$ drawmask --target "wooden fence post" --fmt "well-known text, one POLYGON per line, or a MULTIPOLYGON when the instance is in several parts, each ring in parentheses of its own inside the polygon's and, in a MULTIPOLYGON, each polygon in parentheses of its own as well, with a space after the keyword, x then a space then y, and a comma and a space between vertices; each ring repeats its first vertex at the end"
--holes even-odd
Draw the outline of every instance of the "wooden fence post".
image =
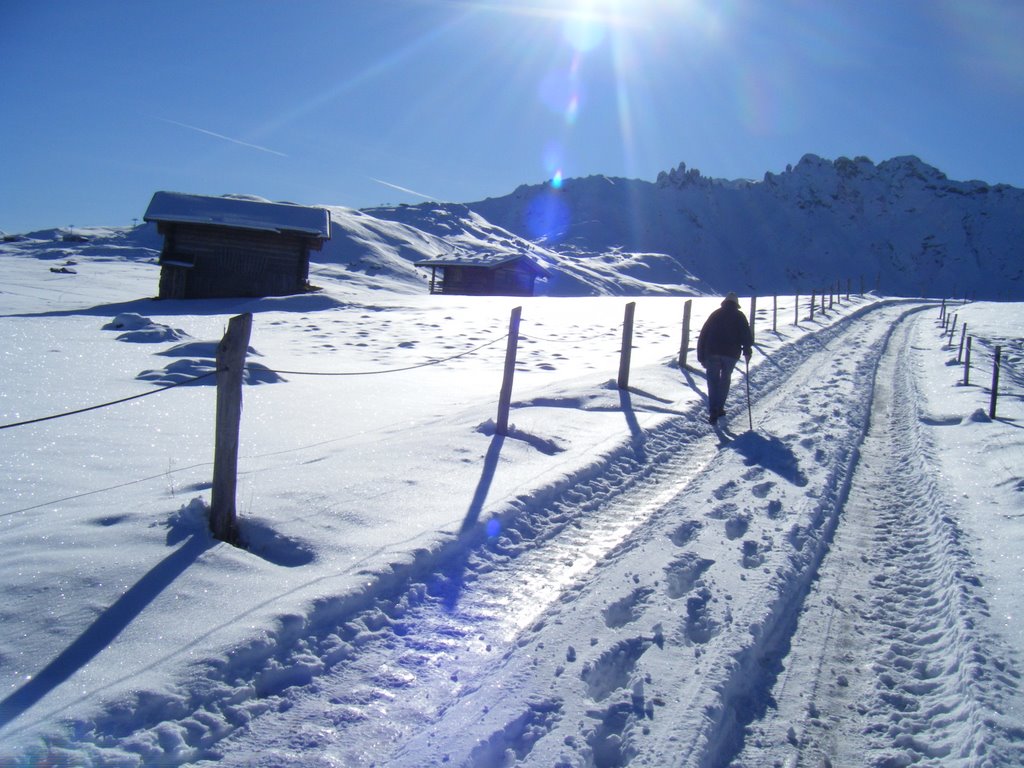
POLYGON ((794 325, 799 325, 799 293, 795 294, 794 317, 794 325))
POLYGON ((620 365, 617 383, 618 389, 627 389, 629 381, 632 341, 635 308, 636 306, 635 302, 631 302, 626 305, 624 319, 622 338, 622 345, 620 353, 620 365))
POLYGON ((946 308, 946 301, 944 297, 941 303, 939 317, 940 321, 945 320, 946 308))
POLYGON ((810 321, 814 320, 815 309, 816 305, 816 296, 814 291, 812 291, 810 299, 810 321))
POLYGON ((751 337, 755 339, 756 311, 756 301, 757 303, 756 295, 751 297, 749 325, 750 323, 751 337))
POLYGON ((689 345, 692 304, 692 299, 688 299, 684 305, 684 309, 682 325, 682 336, 679 357, 679 366, 680 370, 686 370, 689 345))
POLYGON ((961 337, 960 341, 958 354, 957 359, 957 363, 960 363, 962 360, 964 349, 964 345, 967 332, 967 326, 966 322, 962 325, 961 332, 961 337))
POLYGON ((498 413, 496 427, 496 433, 504 436, 508 435, 508 424, 514 373, 515 369, 522 307, 516 307, 511 311, 502 386, 500 391, 498 413))
POLYGON ((215 448, 210 518, 211 531, 216 539, 233 544, 240 543, 236 515, 236 496, 240 417, 242 408, 242 387, 246 353, 251 333, 252 313, 247 313, 230 319, 226 333, 217 347, 216 360, 217 391, 215 429, 215 448))
POLYGON ((964 364, 964 377, 963 382, 964 386, 969 385, 970 366, 972 345, 972 337, 967 335, 964 364))
POLYGON ((992 381, 989 415, 989 419, 995 419, 997 403, 1001 363, 1001 346, 996 346, 994 352, 994 357, 992 381))
POLYGON ((773 313, 772 332, 777 334, 777 327, 778 305, 778 296, 774 294, 773 299, 773 313))

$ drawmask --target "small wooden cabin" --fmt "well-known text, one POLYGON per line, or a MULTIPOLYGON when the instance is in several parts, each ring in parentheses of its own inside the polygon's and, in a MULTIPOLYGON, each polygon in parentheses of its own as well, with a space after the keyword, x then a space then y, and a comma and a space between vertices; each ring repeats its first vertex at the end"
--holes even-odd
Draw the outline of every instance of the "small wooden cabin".
POLYGON ((474 254, 461 257, 444 257, 416 262, 416 266, 431 268, 430 294, 528 296, 534 295, 535 280, 549 277, 549 272, 526 255, 516 254, 474 254))
POLYGON ((268 296, 301 293, 308 290, 309 252, 321 250, 324 241, 330 238, 330 215, 326 209, 271 202, 241 197, 214 197, 157 191, 152 199, 143 220, 156 223, 164 242, 159 262, 161 266, 159 298, 208 298, 268 296))

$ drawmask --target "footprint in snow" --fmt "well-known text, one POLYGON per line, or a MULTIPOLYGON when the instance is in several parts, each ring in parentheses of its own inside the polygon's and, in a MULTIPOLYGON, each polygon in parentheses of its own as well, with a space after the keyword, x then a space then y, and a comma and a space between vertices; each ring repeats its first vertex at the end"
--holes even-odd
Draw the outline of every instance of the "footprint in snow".
POLYGON ((729 481, 714 491, 713 496, 719 500, 724 500, 735 496, 738 491, 737 483, 734 481, 729 481))
POLYGON ((637 662, 653 641, 643 637, 634 637, 619 642, 601 654, 594 662, 585 664, 580 676, 587 685, 588 695, 595 701, 602 701, 614 692, 627 686, 637 662))
POLYGON ((749 517, 745 515, 737 515, 727 520, 725 526, 726 535, 728 539, 733 540, 740 538, 746 534, 749 527, 749 517))
POLYGON ((742 477, 743 480, 750 482, 758 480, 765 475, 765 470, 761 467, 755 466, 745 472, 742 477))
POLYGON ((699 556, 692 552, 688 552, 671 562, 665 569, 667 586, 666 590, 669 597, 676 600, 691 591, 706 570, 715 562, 699 556))
POLYGON ((733 503, 726 503, 716 507, 710 511, 707 515, 710 518, 720 520, 729 518, 738 512, 738 506, 733 503))
POLYGON ((765 561, 765 554, 758 542, 751 539, 742 541, 742 566, 747 569, 751 569, 761 566, 765 561))
POLYGON ((603 614, 606 627, 614 629, 618 628, 637 620, 641 614, 640 608, 647 598, 654 591, 647 586, 633 591, 628 595, 610 604, 603 610, 603 614))
POLYGON ((520 761, 528 756, 537 742, 553 730, 561 716, 562 704, 558 699, 528 702, 526 711, 521 713, 503 727, 493 732, 486 741, 481 741, 473 750, 470 756, 470 764, 476 766, 505 765, 511 751, 520 761))
POLYGON ((705 587, 698 591, 698 593, 687 600, 686 615, 683 628, 686 639, 695 644, 705 644, 714 638, 721 630, 719 623, 715 620, 709 605, 712 601, 712 593, 705 587))
POLYGON ((687 521, 676 528, 669 536, 671 541, 677 546, 681 547, 692 541, 699 531, 704 526, 698 521, 687 521))

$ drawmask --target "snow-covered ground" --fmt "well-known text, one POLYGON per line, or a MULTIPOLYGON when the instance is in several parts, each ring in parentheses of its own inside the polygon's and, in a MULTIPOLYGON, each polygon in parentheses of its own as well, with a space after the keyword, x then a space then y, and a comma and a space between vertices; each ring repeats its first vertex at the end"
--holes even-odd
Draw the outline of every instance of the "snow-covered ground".
MULTIPOLYGON (((979 303, 952 308, 976 337, 969 386, 933 302, 851 297, 810 321, 804 300, 795 326, 793 297, 781 297, 775 333, 771 297, 758 300, 758 349, 749 372, 754 430, 748 428, 743 372, 736 372, 727 428, 716 431, 703 421, 703 376, 677 367, 684 298, 637 298, 630 387, 616 388, 625 298, 436 298, 364 287, 340 271, 319 272, 320 294, 260 300, 153 302, 158 268, 117 231, 91 234, 105 246, 24 242, 0 246, 0 489, 0 764, 394 766, 1021 765, 1024 761, 1022 545, 1024 541, 1024 327, 1022 305, 979 303), (215 392, 212 377, 102 409, 20 426, 5 426, 116 400, 207 373, 229 316, 252 311, 254 319, 242 424, 238 508, 248 551, 212 540, 207 532, 215 392), (493 434, 510 311, 524 308, 509 437, 493 434), (1002 344, 1004 361, 998 419, 988 419, 992 344, 1002 344)), ((694 331, 719 302, 701 297, 694 301, 694 331)))

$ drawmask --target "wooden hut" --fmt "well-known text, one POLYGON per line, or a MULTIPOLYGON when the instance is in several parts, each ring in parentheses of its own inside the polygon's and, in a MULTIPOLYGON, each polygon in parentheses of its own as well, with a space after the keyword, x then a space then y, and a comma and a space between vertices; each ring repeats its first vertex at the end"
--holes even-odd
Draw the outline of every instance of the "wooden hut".
POLYGON ((320 250, 324 241, 330 238, 330 215, 326 209, 271 202, 241 197, 213 197, 158 191, 152 199, 143 220, 156 223, 164 242, 159 262, 161 266, 159 297, 180 299, 285 295, 308 291, 309 252, 320 250))
POLYGON ((476 254, 461 256, 449 256, 416 262, 416 266, 431 269, 430 294, 530 296, 534 295, 535 281, 539 278, 548 278, 549 272, 528 256, 520 254, 500 254, 476 254))

